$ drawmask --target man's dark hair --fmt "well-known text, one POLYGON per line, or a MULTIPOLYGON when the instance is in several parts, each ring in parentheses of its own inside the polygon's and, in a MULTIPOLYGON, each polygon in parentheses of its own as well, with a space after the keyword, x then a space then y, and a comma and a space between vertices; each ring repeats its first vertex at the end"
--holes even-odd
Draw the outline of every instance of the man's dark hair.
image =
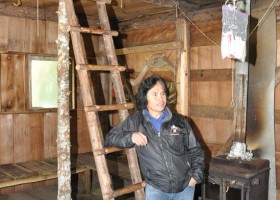
POLYGON ((165 81, 165 80, 160 77, 156 75, 152 75, 146 79, 141 83, 135 96, 137 109, 139 110, 143 110, 147 105, 147 94, 149 90, 155 86, 157 82, 161 83, 164 88, 164 89, 166 96, 168 102, 169 92, 169 88, 168 90, 167 85, 165 81))

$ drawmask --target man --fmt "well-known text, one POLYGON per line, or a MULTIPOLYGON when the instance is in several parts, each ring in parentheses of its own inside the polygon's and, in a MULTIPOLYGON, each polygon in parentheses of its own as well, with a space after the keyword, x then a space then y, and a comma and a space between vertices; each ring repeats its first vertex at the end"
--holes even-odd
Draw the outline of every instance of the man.
POLYGON ((157 76, 151 76, 144 81, 140 86, 136 95, 136 102, 137 106, 140 111, 136 112, 129 116, 121 123, 115 127, 106 135, 105 146, 114 146, 120 148, 128 148, 135 145, 142 173, 147 183, 145 190, 146 196, 146 200, 192 200, 194 196, 194 191, 195 185, 203 180, 204 162, 204 152, 200 145, 196 139, 192 130, 186 119, 182 116, 171 112, 166 106, 169 93, 166 83, 163 79, 157 76))

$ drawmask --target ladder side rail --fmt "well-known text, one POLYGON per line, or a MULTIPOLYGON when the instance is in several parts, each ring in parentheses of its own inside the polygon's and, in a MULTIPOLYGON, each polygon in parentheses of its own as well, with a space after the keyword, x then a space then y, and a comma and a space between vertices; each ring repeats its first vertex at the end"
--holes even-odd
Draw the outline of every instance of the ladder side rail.
MULTIPOLYGON (((95 164, 98 172, 98 176, 104 199, 109 200, 113 193, 112 188, 112 184, 106 160, 104 155, 100 155, 98 156, 94 155, 95 164)), ((86 112, 87 123, 88 125, 92 147, 93 150, 103 148, 101 137, 101 128, 100 122, 98 116, 96 112, 86 112)), ((93 89, 92 84, 89 80, 89 74, 87 70, 78 71, 78 74, 81 86, 81 90, 83 99, 84 106, 91 106, 95 104, 94 92, 93 89), (93 95, 87 95, 91 93, 93 95)), ((71 31, 71 38, 73 46, 75 57, 77 64, 87 64, 86 56, 83 39, 80 33, 71 31)), ((75 13, 74 5, 72 0, 65 0, 66 4, 66 8, 69 21, 70 26, 80 26, 75 13)))
MULTIPOLYGON (((128 163, 131 174, 132 182, 133 184, 141 182, 142 180, 136 152, 135 148, 131 148, 126 150, 127 154, 128 163)), ((125 103, 126 101, 121 79, 120 72, 116 70, 112 71, 111 72, 111 76, 115 93, 117 103, 125 103)), ((114 65, 118 65, 117 57, 116 56, 115 49, 112 36, 110 35, 103 35, 104 42, 105 48, 107 52, 107 56, 109 64, 114 65)), ((98 13, 100 21, 101 27, 101 29, 110 30, 111 30, 107 12, 105 3, 99 2, 97 0, 98 13)), ((145 199, 145 195, 143 187, 142 189, 134 191, 136 200, 141 200, 145 199)), ((127 109, 125 110, 120 110, 119 113, 121 121, 122 121, 128 116, 128 112, 127 109)))

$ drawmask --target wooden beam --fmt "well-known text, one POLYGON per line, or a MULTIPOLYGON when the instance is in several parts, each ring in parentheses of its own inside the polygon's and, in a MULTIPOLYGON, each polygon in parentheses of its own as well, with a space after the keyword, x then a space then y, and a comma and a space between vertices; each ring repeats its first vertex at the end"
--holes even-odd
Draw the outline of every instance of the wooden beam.
POLYGON ((280 82, 280 68, 279 65, 276 69, 275 83, 275 89, 277 87, 280 82))
POLYGON ((190 73, 190 81, 193 82, 213 81, 232 81, 232 69, 203 69, 199 70, 191 70, 190 73))
POLYGON ((70 100, 69 96, 70 86, 70 82, 69 71, 70 67, 69 62, 69 45, 70 37, 68 29, 69 24, 68 23, 67 15, 64 0, 59 0, 58 21, 58 40, 57 38, 58 54, 57 80, 58 86, 58 106, 57 110, 58 115, 57 126, 57 159, 58 163, 57 167, 58 185, 58 193, 57 198, 58 200, 67 199, 71 199, 71 155, 70 128, 70 114, 69 110, 70 100))
POLYGON ((57 15, 57 11, 58 3, 55 7, 51 8, 39 8, 37 17, 37 9, 33 7, 25 6, 27 5, 23 4, 20 6, 15 6, 11 3, 13 2, 2 2, 4 3, 0 3, 0 15, 6 16, 19 17, 19 18, 36 19, 50 21, 58 21, 57 15))
POLYGON ((180 49, 182 46, 183 45, 179 42, 170 42, 166 43, 156 44, 140 46, 124 48, 120 49, 116 49, 116 55, 121 55, 137 53, 142 53, 156 51, 169 50, 180 49))
POLYGON ((189 3, 183 0, 172 0, 174 1, 166 0, 140 0, 140 1, 149 3, 154 4, 159 6, 168 7, 175 7, 177 5, 181 9, 186 12, 193 10, 195 10, 199 9, 199 5, 197 4, 189 3))
POLYGON ((189 106, 190 98, 189 92, 190 93, 189 77, 190 61, 190 26, 184 18, 179 18, 176 22, 176 32, 177 40, 178 42, 183 44, 182 48, 178 51, 175 53, 177 53, 176 57, 178 65, 177 66, 176 83, 177 97, 177 101, 176 108, 177 112, 183 115, 188 115, 189 109, 188 111, 189 106))
POLYGON ((275 111, 274 115, 275 121, 276 124, 280 124, 280 110, 275 110, 275 111))
POLYGON ((232 120, 233 118, 233 108, 229 107, 208 106, 203 105, 191 105, 190 108, 189 115, 191 116, 207 118, 224 119, 228 120, 232 120))
MULTIPOLYGON (((246 123, 247 110, 248 88, 248 77, 249 61, 248 63, 249 57, 249 48, 247 48, 246 53, 247 54, 245 62, 237 61, 235 63, 236 72, 235 75, 235 87, 234 85, 235 90, 234 95, 235 93, 234 101, 236 105, 234 108, 234 119, 233 123, 234 131, 234 140, 238 142, 245 143, 246 133, 246 123)), ((250 17, 251 11, 251 4, 250 0, 246 0, 246 12, 250 17)), ((247 31, 247 36, 249 36, 250 24, 250 22, 248 22, 247 31)), ((246 42, 249 43, 249 41, 246 42)))

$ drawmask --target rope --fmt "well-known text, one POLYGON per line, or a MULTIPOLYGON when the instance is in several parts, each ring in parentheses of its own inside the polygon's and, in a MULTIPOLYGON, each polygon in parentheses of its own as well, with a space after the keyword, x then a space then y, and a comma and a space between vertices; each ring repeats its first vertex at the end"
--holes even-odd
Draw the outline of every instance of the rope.
MULTIPOLYGON (((177 10, 180 10, 182 13, 193 26, 204 36, 210 41, 217 46, 221 47, 219 46, 221 45, 219 45, 213 40, 208 36, 194 23, 180 7, 175 1, 176 0, 172 0, 173 4, 174 3, 176 7, 176 16, 178 15, 177 12, 177 10)), ((262 22, 264 18, 276 1, 280 1, 278 0, 273 0, 269 7, 261 18, 258 23, 254 28, 250 34, 249 33, 248 40, 252 34, 256 29, 262 22)), ((235 7, 235 4, 236 0, 233 0, 234 5, 235 7)), ((229 0, 226 0, 225 4, 227 4, 229 0)))
POLYGON ((269 7, 261 18, 257 24, 251 32, 248 37, 248 40, 252 34, 256 29, 262 22, 264 18, 273 5, 276 1, 280 1, 278 0, 273 0, 269 7))
POLYGON ((181 11, 182 13, 193 26, 203 35, 210 41, 217 46, 221 47, 219 46, 221 45, 219 45, 213 40, 209 37, 195 24, 187 15, 180 7, 175 1, 176 0, 172 0, 172 1, 175 5, 177 9, 181 11))

